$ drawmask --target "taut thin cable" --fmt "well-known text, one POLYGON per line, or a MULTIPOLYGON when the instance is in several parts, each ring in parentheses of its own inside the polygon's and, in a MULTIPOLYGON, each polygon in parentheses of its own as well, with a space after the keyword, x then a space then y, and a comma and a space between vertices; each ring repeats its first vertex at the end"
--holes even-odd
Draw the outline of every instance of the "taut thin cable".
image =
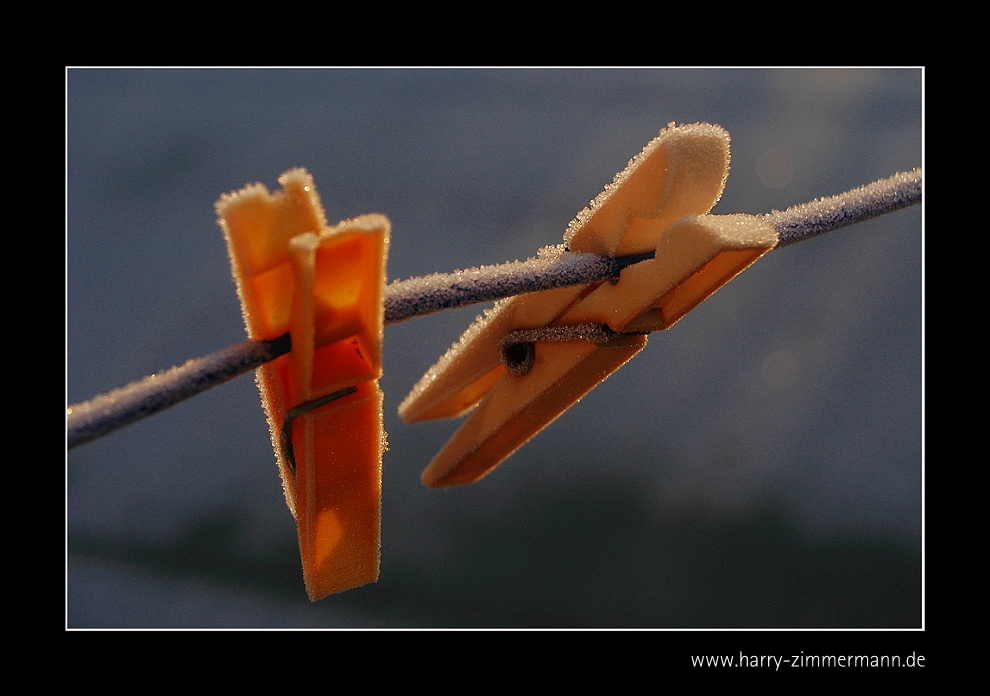
POLYGON ((808 239, 823 233, 880 216, 920 202, 922 198, 922 170, 918 168, 849 191, 845 193, 793 206, 784 211, 774 211, 762 217, 777 231, 779 238, 777 248, 808 239))
MULTIPOLYGON (((392 282, 386 287, 384 301, 385 324, 391 324, 449 309, 509 297, 518 294, 594 282, 618 277, 622 268, 650 256, 642 255, 615 259, 566 252, 552 259, 544 257, 392 282)), ((67 408, 67 445, 69 449, 90 442, 232 379, 290 351, 289 334, 270 341, 244 341, 211 354, 67 408)), ((918 168, 838 195, 776 211, 762 216, 779 234, 778 248, 922 202, 922 170, 918 168)))

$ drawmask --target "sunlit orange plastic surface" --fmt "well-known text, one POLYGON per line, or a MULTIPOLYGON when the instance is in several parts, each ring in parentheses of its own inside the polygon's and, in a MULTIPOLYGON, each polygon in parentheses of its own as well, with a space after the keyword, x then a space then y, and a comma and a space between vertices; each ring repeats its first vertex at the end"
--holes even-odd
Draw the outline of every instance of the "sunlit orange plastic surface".
POLYGON ((383 396, 376 380, 381 376, 381 348, 383 329, 383 293, 390 223, 383 215, 366 215, 329 227, 311 176, 301 168, 280 176, 281 191, 270 192, 260 183, 222 197, 215 206, 226 238, 249 337, 268 340, 290 332, 292 351, 258 368, 257 377, 289 507, 296 519, 306 588, 312 600, 378 579, 379 566, 381 501, 381 460, 385 445, 382 414, 383 396), (294 470, 280 438, 288 410, 350 387, 357 391, 302 413, 290 423, 294 470))
POLYGON ((674 221, 686 215, 707 213, 721 197, 729 171, 730 135, 718 125, 700 123, 675 127, 671 124, 647 145, 568 226, 564 239, 569 250, 613 257, 649 252, 653 250, 662 231, 674 221))
POLYGON ((486 475, 587 393, 644 348, 647 340, 645 335, 623 335, 603 345, 579 341, 567 342, 547 342, 538 344, 534 365, 526 375, 519 376, 506 372, 486 395, 423 473, 422 480, 426 486, 440 487, 474 482, 486 475))
MULTIPOLYGON (((617 280, 522 295, 501 302, 472 325, 455 345, 428 371, 399 407, 400 417, 409 422, 471 414, 425 470, 422 481, 431 487, 476 482, 646 346, 648 332, 667 328, 777 244, 777 234, 759 218, 746 215, 715 216, 707 214, 721 196, 729 166, 729 134, 716 125, 696 124, 664 129, 569 226, 564 238, 568 249, 612 257, 656 251, 655 258, 626 267, 617 280), (606 326, 619 334, 606 341, 537 341, 533 367, 524 376, 507 372, 501 361, 500 345, 504 337, 515 330, 586 325, 606 326)), ((546 254, 561 254, 564 247, 544 250, 546 254)))

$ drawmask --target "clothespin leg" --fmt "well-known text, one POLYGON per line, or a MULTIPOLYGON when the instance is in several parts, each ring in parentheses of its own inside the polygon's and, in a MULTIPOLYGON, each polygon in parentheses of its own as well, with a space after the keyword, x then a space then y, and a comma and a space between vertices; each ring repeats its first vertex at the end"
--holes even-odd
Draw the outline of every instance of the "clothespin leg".
POLYGON ((385 441, 382 416, 383 394, 375 380, 359 384, 356 393, 320 408, 297 421, 293 428, 294 450, 297 462, 295 480, 298 514, 298 533, 307 593, 314 600, 324 596, 377 580, 379 575, 382 471, 381 462, 385 441))
POLYGON ((648 338, 644 335, 619 335, 605 343, 593 343, 584 341, 542 342, 535 343, 535 358, 532 368, 524 375, 506 374, 501 378, 424 471, 422 477, 424 484, 431 487, 441 487, 474 482, 486 475, 519 448, 645 347, 648 338))

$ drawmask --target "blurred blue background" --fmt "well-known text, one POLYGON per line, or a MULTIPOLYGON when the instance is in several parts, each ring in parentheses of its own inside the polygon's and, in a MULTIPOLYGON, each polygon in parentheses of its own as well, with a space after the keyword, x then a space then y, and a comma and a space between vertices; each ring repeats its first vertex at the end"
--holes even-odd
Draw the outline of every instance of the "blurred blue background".
MULTIPOLYGON (((915 207, 771 253, 668 331, 652 334, 647 349, 479 484, 442 491, 422 488, 418 475, 458 425, 454 420, 407 426, 395 408, 422 374, 482 310, 481 305, 386 327, 384 505, 381 581, 314 603, 305 599, 292 516, 286 507, 256 386, 248 375, 67 455, 67 624, 71 627, 323 627, 920 626, 922 599, 922 208, 915 207)), ((763 213, 839 192, 922 165, 923 75, 921 69, 565 69, 68 69, 67 74, 67 401, 72 404, 244 339, 243 323, 213 202, 222 194, 257 180, 274 189, 283 170, 303 165, 313 174, 331 222, 371 211, 387 214, 393 224, 389 279, 527 258, 543 245, 560 243, 566 225, 665 124, 707 121, 725 126, 733 138, 731 174, 716 213, 763 213)))

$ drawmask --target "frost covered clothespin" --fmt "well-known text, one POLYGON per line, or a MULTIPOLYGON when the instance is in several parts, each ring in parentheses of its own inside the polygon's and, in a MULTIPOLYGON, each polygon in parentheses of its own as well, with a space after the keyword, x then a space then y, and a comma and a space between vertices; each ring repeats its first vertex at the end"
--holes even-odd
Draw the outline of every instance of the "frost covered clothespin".
POLYGON ((293 169, 278 178, 283 190, 271 193, 260 183, 221 197, 215 206, 227 243, 249 338, 268 341, 290 333, 292 351, 258 368, 257 377, 288 504, 296 520, 306 588, 312 600, 378 579, 379 568, 381 501, 381 464, 385 443, 382 413, 383 396, 377 381, 382 372, 383 292, 391 222, 383 215, 364 215, 329 227, 311 176, 303 169, 293 169))
MULTIPOLYGON (((437 487, 473 482, 483 477, 646 346, 648 332, 669 328, 698 304, 776 245, 778 234, 760 218, 748 215, 713 216, 708 214, 721 195, 729 169, 729 134, 719 126, 700 124, 671 126, 660 133, 569 226, 565 236, 566 250, 615 257, 655 254, 623 269, 619 279, 521 295, 500 302, 475 323, 423 377, 398 408, 402 419, 411 422, 471 414, 422 474, 425 485, 437 487)), ((542 254, 562 254, 565 247, 543 249, 542 254)))

